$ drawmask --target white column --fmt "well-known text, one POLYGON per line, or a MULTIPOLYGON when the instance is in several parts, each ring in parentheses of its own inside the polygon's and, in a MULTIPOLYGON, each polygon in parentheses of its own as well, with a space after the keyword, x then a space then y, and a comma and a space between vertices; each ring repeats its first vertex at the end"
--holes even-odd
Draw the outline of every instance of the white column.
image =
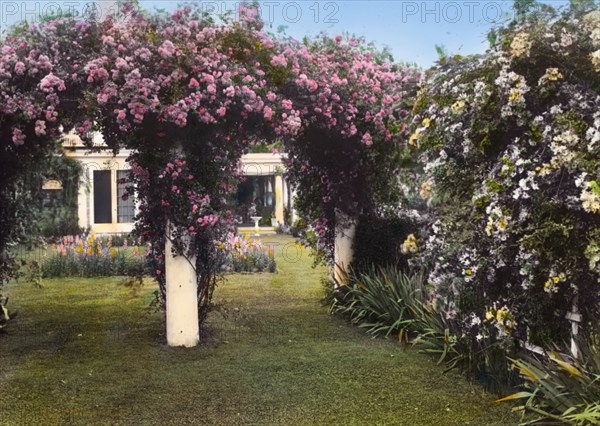
POLYGON ((91 219, 90 215, 91 203, 90 197, 92 199, 93 189, 91 185, 90 171, 87 165, 83 165, 82 170, 82 175, 81 175, 77 191, 78 191, 78 217, 79 227, 85 229, 91 226, 91 219))
POLYGON ((283 190, 283 179, 281 174, 276 174, 275 177, 275 219, 279 224, 283 224, 284 220, 284 213, 283 190))
MULTIPOLYGON (((350 222, 344 227, 340 225, 336 224, 336 232, 334 248, 334 259, 335 263, 334 268, 334 278, 336 282, 342 284, 347 281, 347 273, 353 257, 353 242, 357 225, 353 222, 350 222)), ((342 219, 344 217, 339 214, 338 218, 342 219)))
POLYGON ((196 272, 193 259, 188 259, 183 255, 173 256, 171 241, 167 238, 165 246, 166 314, 167 342, 169 346, 177 347, 181 346, 188 347, 198 346, 199 339, 197 284, 196 272))
POLYGON ((117 176, 116 178, 117 173, 116 169, 111 167, 111 197, 112 212, 111 213, 111 224, 117 224, 118 209, 117 204, 118 206, 117 185, 117 176))
POLYGON ((295 188, 292 187, 291 196, 292 197, 291 204, 291 222, 293 222, 289 225, 294 225, 297 220, 298 220, 298 216, 297 212, 295 208, 294 202, 294 198, 295 198, 297 194, 295 188))

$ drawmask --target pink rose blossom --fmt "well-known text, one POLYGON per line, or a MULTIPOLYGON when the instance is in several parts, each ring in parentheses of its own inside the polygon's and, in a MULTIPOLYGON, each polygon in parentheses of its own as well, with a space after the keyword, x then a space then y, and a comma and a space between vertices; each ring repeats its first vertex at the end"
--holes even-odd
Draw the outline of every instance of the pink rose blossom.
POLYGON ((35 132, 37 136, 45 135, 46 133, 46 125, 45 121, 41 120, 37 120, 35 124, 35 132))
POLYGON ((25 136, 21 130, 17 128, 14 128, 12 134, 12 140, 14 144, 14 145, 19 146, 24 144, 25 140, 25 136))

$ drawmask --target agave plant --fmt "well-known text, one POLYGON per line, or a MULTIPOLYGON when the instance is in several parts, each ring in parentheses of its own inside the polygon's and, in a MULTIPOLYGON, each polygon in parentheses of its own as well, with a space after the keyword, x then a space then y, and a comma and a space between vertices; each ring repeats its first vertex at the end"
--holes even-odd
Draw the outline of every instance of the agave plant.
POLYGON ((515 408, 526 413, 532 413, 534 418, 525 420, 523 424, 551 424, 600 425, 600 335, 596 332, 586 339, 582 339, 580 346, 582 350, 580 358, 574 358, 554 352, 548 352, 548 359, 539 359, 531 357, 512 361, 525 380, 525 390, 502 398, 497 402, 525 399, 525 404, 515 408))
POLYGON ((373 268, 364 273, 357 274, 351 273, 349 282, 342 297, 335 300, 332 309, 332 311, 348 315, 352 322, 367 330, 371 334, 382 334, 388 337, 392 335, 403 341, 408 342, 410 335, 417 331, 413 327, 416 313, 420 312, 423 304, 427 298, 423 274, 419 272, 407 274, 396 268, 390 267, 373 268))

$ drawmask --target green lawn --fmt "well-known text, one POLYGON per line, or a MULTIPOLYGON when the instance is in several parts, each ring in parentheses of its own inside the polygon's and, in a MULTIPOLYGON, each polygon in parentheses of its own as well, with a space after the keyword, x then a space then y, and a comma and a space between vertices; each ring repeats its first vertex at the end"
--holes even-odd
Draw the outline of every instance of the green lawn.
POLYGON ((230 275, 215 293, 218 308, 210 316, 201 347, 192 349, 168 348, 164 342, 163 315, 146 311, 155 288, 151 280, 138 292, 121 284, 119 278, 46 280, 43 290, 26 283, 8 285, 3 291, 11 297, 9 307, 18 309, 20 315, 11 328, 11 334, 0 336, 0 425, 108 424, 139 425, 224 424, 263 425, 361 424, 432 425, 513 425, 519 421, 506 406, 492 406, 493 397, 454 373, 445 375, 432 359, 415 351, 406 351, 391 341, 370 338, 358 329, 327 313, 321 305, 323 269, 311 269, 312 260, 305 251, 297 251, 290 238, 275 236, 268 239, 280 244, 277 250, 278 270, 276 274, 230 275))

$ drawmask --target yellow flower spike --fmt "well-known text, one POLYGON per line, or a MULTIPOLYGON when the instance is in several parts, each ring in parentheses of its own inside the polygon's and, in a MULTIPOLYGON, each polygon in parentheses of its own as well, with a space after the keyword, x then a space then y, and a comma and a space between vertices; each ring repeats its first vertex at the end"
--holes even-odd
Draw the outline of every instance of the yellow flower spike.
POLYGON ((430 118, 424 118, 422 122, 422 126, 426 128, 428 128, 430 125, 432 121, 430 118))

